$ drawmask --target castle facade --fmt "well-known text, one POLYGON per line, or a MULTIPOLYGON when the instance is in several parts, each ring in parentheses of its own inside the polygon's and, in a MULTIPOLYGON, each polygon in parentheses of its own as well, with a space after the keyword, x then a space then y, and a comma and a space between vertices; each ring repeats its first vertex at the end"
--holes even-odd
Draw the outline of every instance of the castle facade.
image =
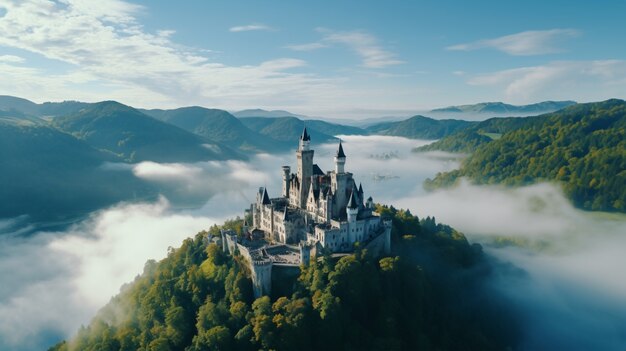
POLYGON ((310 147, 310 137, 305 128, 300 138, 296 153, 297 167, 296 173, 291 173, 291 166, 282 166, 282 193, 280 197, 270 198, 266 188, 260 188, 256 197, 256 202, 251 205, 252 222, 249 229, 262 232, 266 240, 273 243, 311 245, 324 248, 336 253, 352 251, 356 242, 367 243, 382 235, 384 252, 390 252, 390 223, 385 223, 375 211, 372 197, 364 198, 364 192, 361 185, 357 186, 352 173, 345 171, 346 155, 340 141, 334 160, 334 170, 323 172, 318 165, 313 163, 314 151, 310 147))

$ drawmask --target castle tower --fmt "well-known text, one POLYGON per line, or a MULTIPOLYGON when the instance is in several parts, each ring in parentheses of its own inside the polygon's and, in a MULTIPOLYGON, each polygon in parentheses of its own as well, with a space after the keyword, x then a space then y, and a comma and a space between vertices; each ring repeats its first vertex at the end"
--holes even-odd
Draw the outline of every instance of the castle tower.
POLYGON ((303 241, 302 240, 299 244, 300 256, 301 261, 301 265, 307 266, 310 264, 311 254, 311 246, 307 243, 303 241))
POLYGON ((267 259, 261 259, 259 260, 255 260, 251 263, 253 288, 254 297, 257 298, 271 293, 271 278, 272 264, 271 260, 267 259))
POLYGON ((345 172, 344 168, 346 160, 346 156, 343 150, 342 144, 341 141, 340 141, 338 150, 335 157, 334 156, 335 166, 335 171, 338 175, 345 172))
POLYGON ((370 209, 374 209, 374 206, 372 197, 371 196, 367 199, 366 208, 370 209))
POLYGON ((298 150, 296 151, 297 161, 297 175, 300 181, 299 202, 299 208, 306 208, 306 202, 312 175, 313 175, 313 161, 314 151, 309 149, 310 138, 305 127, 301 136, 298 150))
POLYGON ((354 192, 352 192, 350 196, 346 210, 347 214, 347 219, 349 223, 355 223, 357 219, 358 211, 358 204, 354 192))
POLYGON ((283 189, 282 196, 286 198, 290 197, 289 196, 290 182, 290 167, 288 166, 284 166, 282 167, 283 173, 283 189))

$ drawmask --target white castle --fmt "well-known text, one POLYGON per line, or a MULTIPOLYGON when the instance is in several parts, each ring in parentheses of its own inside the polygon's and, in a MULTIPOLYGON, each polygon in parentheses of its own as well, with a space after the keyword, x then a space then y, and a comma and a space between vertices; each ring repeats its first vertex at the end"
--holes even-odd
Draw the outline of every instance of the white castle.
POLYGON ((296 152, 297 162, 297 173, 293 174, 289 166, 283 166, 282 197, 270 198, 265 188, 260 188, 255 202, 251 207, 253 229, 261 230, 268 241, 287 244, 307 243, 321 246, 333 252, 351 252, 356 242, 366 243, 386 233, 383 250, 387 253, 390 249, 390 240, 386 225, 375 211, 372 196, 365 200, 362 185, 357 186, 352 173, 345 171, 346 158, 341 141, 334 159, 336 169, 324 173, 317 164, 313 164, 314 150, 310 149, 310 137, 305 127, 296 152))
POLYGON ((345 172, 346 156, 340 141, 335 158, 335 170, 324 173, 313 161, 314 151, 310 149, 310 138, 305 127, 301 136, 296 154, 297 158, 297 173, 292 174, 289 166, 283 166, 282 197, 270 198, 265 188, 260 188, 255 201, 246 212, 252 215, 252 223, 245 223, 242 236, 238 236, 234 231, 222 230, 221 237, 223 250, 233 254, 238 253, 245 257, 249 264, 255 297, 271 293, 273 281, 286 276, 296 277, 301 265, 308 265, 310 260, 322 251, 328 251, 337 257, 354 251, 355 243, 359 242, 363 248, 375 255, 388 254, 390 250, 391 220, 382 220, 376 211, 371 197, 364 201, 364 193, 361 185, 357 188, 352 173, 345 172))

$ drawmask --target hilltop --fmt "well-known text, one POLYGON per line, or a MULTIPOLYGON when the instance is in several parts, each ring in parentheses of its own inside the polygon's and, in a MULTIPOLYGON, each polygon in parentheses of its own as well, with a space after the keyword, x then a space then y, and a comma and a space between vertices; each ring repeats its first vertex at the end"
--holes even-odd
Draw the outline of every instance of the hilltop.
MULTIPOLYGON (((393 221, 394 252, 388 257, 374 257, 357 247, 356 252, 340 258, 322 255, 307 266, 301 266, 299 276, 280 282, 290 290, 284 295, 253 298, 250 276, 242 257, 226 255, 214 241, 221 228, 216 226, 185 241, 179 249, 173 250, 160 262, 148 261, 142 274, 129 284, 102 309, 87 327, 82 327, 70 341, 60 343, 49 350, 125 350, 149 349, 160 350, 301 350, 340 349, 377 350, 385 349, 496 350, 514 348, 520 340, 519 323, 514 317, 510 305, 487 281, 491 268, 479 245, 470 245, 462 234, 448 226, 436 223, 434 218, 419 219, 408 212, 380 205, 378 210, 393 221)), ((227 222, 224 227, 241 231, 242 220, 227 222)))

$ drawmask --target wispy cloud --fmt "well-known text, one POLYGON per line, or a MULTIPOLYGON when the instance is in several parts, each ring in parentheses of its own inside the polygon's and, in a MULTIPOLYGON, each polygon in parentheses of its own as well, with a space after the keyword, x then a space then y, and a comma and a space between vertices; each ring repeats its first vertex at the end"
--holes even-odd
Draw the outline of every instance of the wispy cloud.
POLYGON ((20 63, 24 62, 24 59, 21 57, 13 55, 0 55, 0 62, 5 63, 20 63))
POLYGON ((304 65, 304 61, 287 58, 278 58, 253 65, 232 66, 216 62, 204 50, 184 47, 172 41, 173 30, 147 32, 134 16, 141 8, 122 1, 104 0, 93 6, 83 0, 25 2, 16 0, 6 0, 2 6, 7 12, 0 19, 0 45, 28 51, 63 64, 66 68, 51 75, 42 65, 34 67, 10 65, 16 60, 10 58, 0 61, 0 70, 3 78, 0 82, 0 91, 35 99, 44 96, 48 99, 77 99, 91 101, 105 98, 118 100, 138 106, 168 107, 197 104, 228 108, 233 105, 238 107, 284 105, 323 105, 325 99, 337 96, 332 79, 322 79, 310 74, 287 72, 291 68, 304 65))
POLYGON ((286 46, 286 48, 288 48, 295 51, 311 51, 319 49, 329 47, 327 46, 329 45, 318 42, 314 42, 312 43, 293 45, 286 46))
POLYGON ((580 101, 589 101, 605 99, 609 97, 625 98, 624 91, 626 91, 626 60, 596 60, 594 61, 556 61, 543 65, 517 68, 476 75, 468 78, 467 83, 476 86, 494 87, 505 92, 506 97, 509 101, 523 103, 547 98, 562 99, 576 99, 580 101))
POLYGON ((340 32, 334 31, 324 28, 319 28, 316 30, 324 35, 320 41, 311 43, 287 46, 287 48, 297 51, 310 51, 328 47, 334 44, 341 44, 346 46, 356 53, 362 60, 362 66, 369 68, 383 68, 388 66, 401 64, 405 62, 398 59, 396 54, 382 48, 377 38, 371 34, 363 31, 346 31, 340 32))
POLYGON ((578 36, 580 32, 573 29, 551 29, 553 30, 526 31, 510 35, 490 39, 486 39, 468 43, 459 44, 447 47, 446 50, 468 51, 486 48, 492 48, 506 53, 510 55, 521 56, 540 55, 554 53, 562 51, 557 44, 559 40, 565 39, 578 36))
POLYGON ((248 25, 236 26, 229 28, 230 33, 231 32, 237 32, 256 31, 269 31, 273 30, 272 28, 266 25, 262 24, 252 24, 248 25))

